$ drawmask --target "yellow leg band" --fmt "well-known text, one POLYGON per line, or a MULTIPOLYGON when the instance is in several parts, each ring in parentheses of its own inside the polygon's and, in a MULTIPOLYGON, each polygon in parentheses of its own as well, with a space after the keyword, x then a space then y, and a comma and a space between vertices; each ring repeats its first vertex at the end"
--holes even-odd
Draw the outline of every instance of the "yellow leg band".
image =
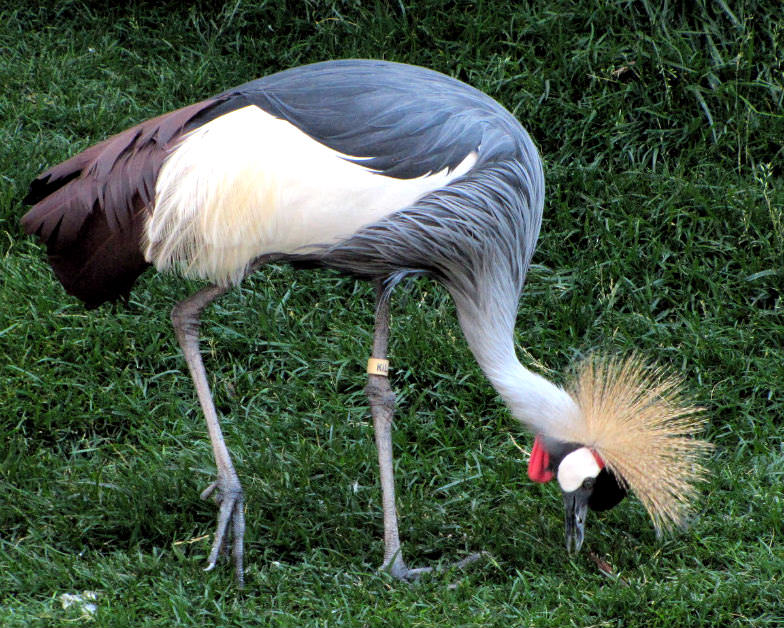
POLYGON ((367 373, 373 375, 388 376, 389 366, 389 361, 385 359, 369 358, 367 366, 367 373))

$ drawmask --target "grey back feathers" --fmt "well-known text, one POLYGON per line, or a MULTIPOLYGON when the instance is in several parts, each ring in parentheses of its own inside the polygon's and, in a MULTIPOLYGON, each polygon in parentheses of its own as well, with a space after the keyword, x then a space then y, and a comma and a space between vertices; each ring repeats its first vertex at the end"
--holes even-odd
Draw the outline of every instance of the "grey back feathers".
POLYGON ((498 103, 480 91, 438 72, 415 66, 372 60, 339 60, 303 66, 258 79, 227 91, 219 96, 230 99, 208 115, 213 116, 237 106, 234 101, 255 105, 276 116, 287 120, 308 135, 339 152, 361 158, 358 163, 391 177, 412 178, 454 167, 481 144, 485 147, 481 158, 493 159, 501 155, 514 155, 518 147, 519 123, 498 103))

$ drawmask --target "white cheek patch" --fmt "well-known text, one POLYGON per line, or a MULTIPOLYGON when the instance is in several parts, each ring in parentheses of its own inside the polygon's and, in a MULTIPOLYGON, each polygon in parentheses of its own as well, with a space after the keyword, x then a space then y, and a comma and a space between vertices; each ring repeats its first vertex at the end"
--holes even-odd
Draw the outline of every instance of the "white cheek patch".
POLYGON ((564 492, 571 492, 579 488, 586 478, 596 478, 601 470, 592 452, 587 447, 582 447, 566 455, 562 460, 558 468, 557 477, 559 484, 564 492))

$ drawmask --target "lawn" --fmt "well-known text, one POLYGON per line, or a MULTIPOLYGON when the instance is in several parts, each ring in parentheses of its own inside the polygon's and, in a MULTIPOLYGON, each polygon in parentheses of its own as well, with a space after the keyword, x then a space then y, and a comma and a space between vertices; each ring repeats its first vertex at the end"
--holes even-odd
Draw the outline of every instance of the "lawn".
POLYGON ((425 626, 776 626, 784 624, 784 426, 784 178, 784 30, 778 1, 657 2, 554 0, 547 2, 235 2, 225 4, 131 3, 110 9, 69 1, 0 7, 0 626, 102 625, 425 626), (19 228, 27 185, 41 170, 141 120, 199 100, 252 78, 304 63, 340 57, 376 57, 428 66, 467 81, 502 102, 529 130, 546 162, 547 198, 541 236, 519 311, 516 342, 522 363, 560 382, 579 358, 593 351, 639 354, 684 374, 687 392, 708 411, 706 438, 715 445, 694 517, 686 528, 658 539, 641 504, 633 499, 589 519, 583 552, 566 555, 558 486, 531 484, 525 472, 531 436, 509 415, 468 352, 445 289, 425 278, 405 283, 393 295, 391 357, 399 405, 394 438, 401 533, 410 565, 446 563, 483 549, 489 556, 463 572, 444 570, 407 585, 380 573, 382 520, 372 426, 363 389, 373 321, 373 287, 330 272, 267 267, 207 310, 201 344, 224 430, 246 493, 246 588, 238 593, 228 564, 203 573, 215 521, 214 507, 198 498, 215 473, 203 419, 169 322, 170 307, 201 284, 147 272, 126 304, 87 311, 56 282, 37 243, 19 228), (95 592, 94 615, 80 602, 65 608, 64 594, 95 592))

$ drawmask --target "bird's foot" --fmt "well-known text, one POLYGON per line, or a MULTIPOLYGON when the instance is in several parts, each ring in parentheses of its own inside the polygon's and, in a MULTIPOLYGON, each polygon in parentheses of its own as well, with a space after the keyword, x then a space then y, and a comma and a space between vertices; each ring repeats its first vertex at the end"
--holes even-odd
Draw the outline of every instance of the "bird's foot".
POLYGON ((218 521, 214 540, 205 571, 209 571, 214 568, 220 555, 228 556, 230 547, 232 553, 238 587, 242 589, 244 582, 243 560, 244 550, 244 532, 245 528, 243 504, 243 493, 242 488, 237 477, 227 478, 219 473, 218 479, 205 489, 201 494, 201 499, 206 500, 210 498, 219 506, 218 521))
POLYGON ((484 550, 470 555, 458 561, 435 567, 408 568, 399 553, 390 559, 386 560, 379 570, 385 571, 398 580, 412 582, 418 579, 421 575, 435 571, 445 571, 453 568, 462 569, 488 555, 484 550))

